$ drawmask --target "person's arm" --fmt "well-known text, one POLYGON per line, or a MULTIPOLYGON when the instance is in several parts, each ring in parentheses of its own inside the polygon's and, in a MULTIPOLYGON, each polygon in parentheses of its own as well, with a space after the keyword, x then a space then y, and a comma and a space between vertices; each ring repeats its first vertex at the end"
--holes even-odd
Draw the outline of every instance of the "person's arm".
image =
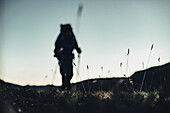
POLYGON ((76 40, 75 36, 74 36, 75 48, 78 54, 79 53, 80 54, 82 52, 79 46, 78 45, 77 41, 76 40))

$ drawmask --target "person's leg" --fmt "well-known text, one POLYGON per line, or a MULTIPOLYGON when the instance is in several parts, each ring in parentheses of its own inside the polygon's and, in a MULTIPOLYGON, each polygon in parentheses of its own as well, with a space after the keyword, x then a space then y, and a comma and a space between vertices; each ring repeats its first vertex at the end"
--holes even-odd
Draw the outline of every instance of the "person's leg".
POLYGON ((71 87, 71 83, 70 82, 73 76, 73 69, 72 60, 69 60, 67 66, 67 70, 68 74, 67 72, 68 76, 67 83, 68 85, 69 90, 71 87))
POLYGON ((72 60, 63 60, 65 61, 61 62, 60 67, 60 72, 62 76, 62 87, 65 89, 70 89, 70 85, 71 87, 70 82, 73 76, 73 69, 72 60))
POLYGON ((67 63, 68 62, 64 61, 60 63, 60 72, 62 76, 62 87, 64 90, 67 86, 67 70, 66 65, 67 67, 67 63))

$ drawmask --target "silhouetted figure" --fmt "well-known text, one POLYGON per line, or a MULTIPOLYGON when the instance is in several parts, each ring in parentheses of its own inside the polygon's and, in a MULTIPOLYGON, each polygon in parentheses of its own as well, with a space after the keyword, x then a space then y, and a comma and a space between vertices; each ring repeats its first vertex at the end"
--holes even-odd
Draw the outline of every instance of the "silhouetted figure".
POLYGON ((56 42, 55 42, 54 57, 57 57, 58 61, 59 59, 60 72, 62 76, 62 87, 65 89, 70 89, 70 80, 72 79, 73 75, 73 67, 72 62, 74 58, 73 50, 76 49, 79 54, 81 53, 81 49, 79 48, 76 40, 74 35, 70 24, 61 25, 63 24, 60 25, 61 29, 59 36, 57 38, 56 42))

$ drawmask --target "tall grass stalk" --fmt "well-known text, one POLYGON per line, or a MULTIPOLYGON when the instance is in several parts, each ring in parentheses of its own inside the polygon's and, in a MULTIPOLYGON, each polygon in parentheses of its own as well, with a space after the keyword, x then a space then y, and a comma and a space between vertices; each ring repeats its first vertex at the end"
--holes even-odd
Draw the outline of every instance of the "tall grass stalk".
POLYGON ((142 62, 142 67, 144 71, 144 62, 142 62))
POLYGON ((158 59, 159 72, 160 78, 160 83, 162 87, 162 78, 160 66, 160 56, 158 59))
MULTIPOLYGON (((73 64, 75 67, 78 75, 81 81, 82 81, 82 80, 80 76, 79 71, 75 63, 73 61, 73 64)), ((83 88, 85 93, 87 93, 87 92, 83 83, 84 82, 81 82, 83 88)))
POLYGON ((129 66, 128 68, 128 63, 130 51, 129 47, 128 49, 127 56, 127 65, 126 76, 128 76, 128 70, 129 66))
POLYGON ((120 64, 121 74, 122 77, 122 61, 120 64))
POLYGON ((56 75, 57 73, 58 65, 57 63, 53 74, 51 85, 53 85, 55 80, 56 75))
MULTIPOLYGON (((78 7, 77 14, 76 23, 75 21, 75 26, 77 34, 78 36, 80 28, 81 17, 83 10, 83 5, 81 2, 78 7)), ((79 72, 80 64, 80 54, 78 54, 78 65, 77 66, 79 72)), ((78 72, 76 78, 78 82, 78 72)))
MULTIPOLYGON (((146 74, 146 70, 145 69, 144 75, 142 81, 141 86, 139 91, 141 92, 143 87, 143 85, 145 78, 146 74)), ((147 62, 146 69, 147 69, 150 59, 151 53, 153 48, 153 44, 152 44, 149 54, 148 61, 147 62)))
POLYGON ((108 70, 108 76, 112 76, 111 75, 110 72, 110 70, 108 70), (109 75, 109 74, 110 74, 110 75, 109 75))
POLYGON ((87 64, 87 76, 89 80, 89 66, 87 64))
MULTIPOLYGON (((87 64, 87 73, 88 81, 89 79, 89 66, 87 64)), ((88 82, 88 87, 90 93, 90 88, 89 81, 88 82)))
POLYGON ((78 61, 77 65, 78 63, 77 68, 77 73, 76 80, 78 81, 79 72, 80 68, 80 54, 78 54, 78 61))
POLYGON ((101 66, 101 76, 99 77, 103 76, 103 66, 101 66))
POLYGON ((78 7, 77 14, 76 22, 74 23, 76 23, 75 26, 77 33, 78 35, 80 27, 81 17, 83 10, 83 4, 81 2, 78 7))

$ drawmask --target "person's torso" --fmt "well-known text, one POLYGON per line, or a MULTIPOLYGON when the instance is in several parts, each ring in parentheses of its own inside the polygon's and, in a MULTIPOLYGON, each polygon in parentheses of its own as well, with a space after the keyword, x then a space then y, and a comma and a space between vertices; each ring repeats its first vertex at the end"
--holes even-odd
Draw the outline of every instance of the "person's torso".
POLYGON ((73 36, 69 37, 65 37, 64 35, 61 35, 61 46, 63 50, 62 53, 64 56, 68 56, 72 55, 72 52, 75 47, 74 37, 73 36))

